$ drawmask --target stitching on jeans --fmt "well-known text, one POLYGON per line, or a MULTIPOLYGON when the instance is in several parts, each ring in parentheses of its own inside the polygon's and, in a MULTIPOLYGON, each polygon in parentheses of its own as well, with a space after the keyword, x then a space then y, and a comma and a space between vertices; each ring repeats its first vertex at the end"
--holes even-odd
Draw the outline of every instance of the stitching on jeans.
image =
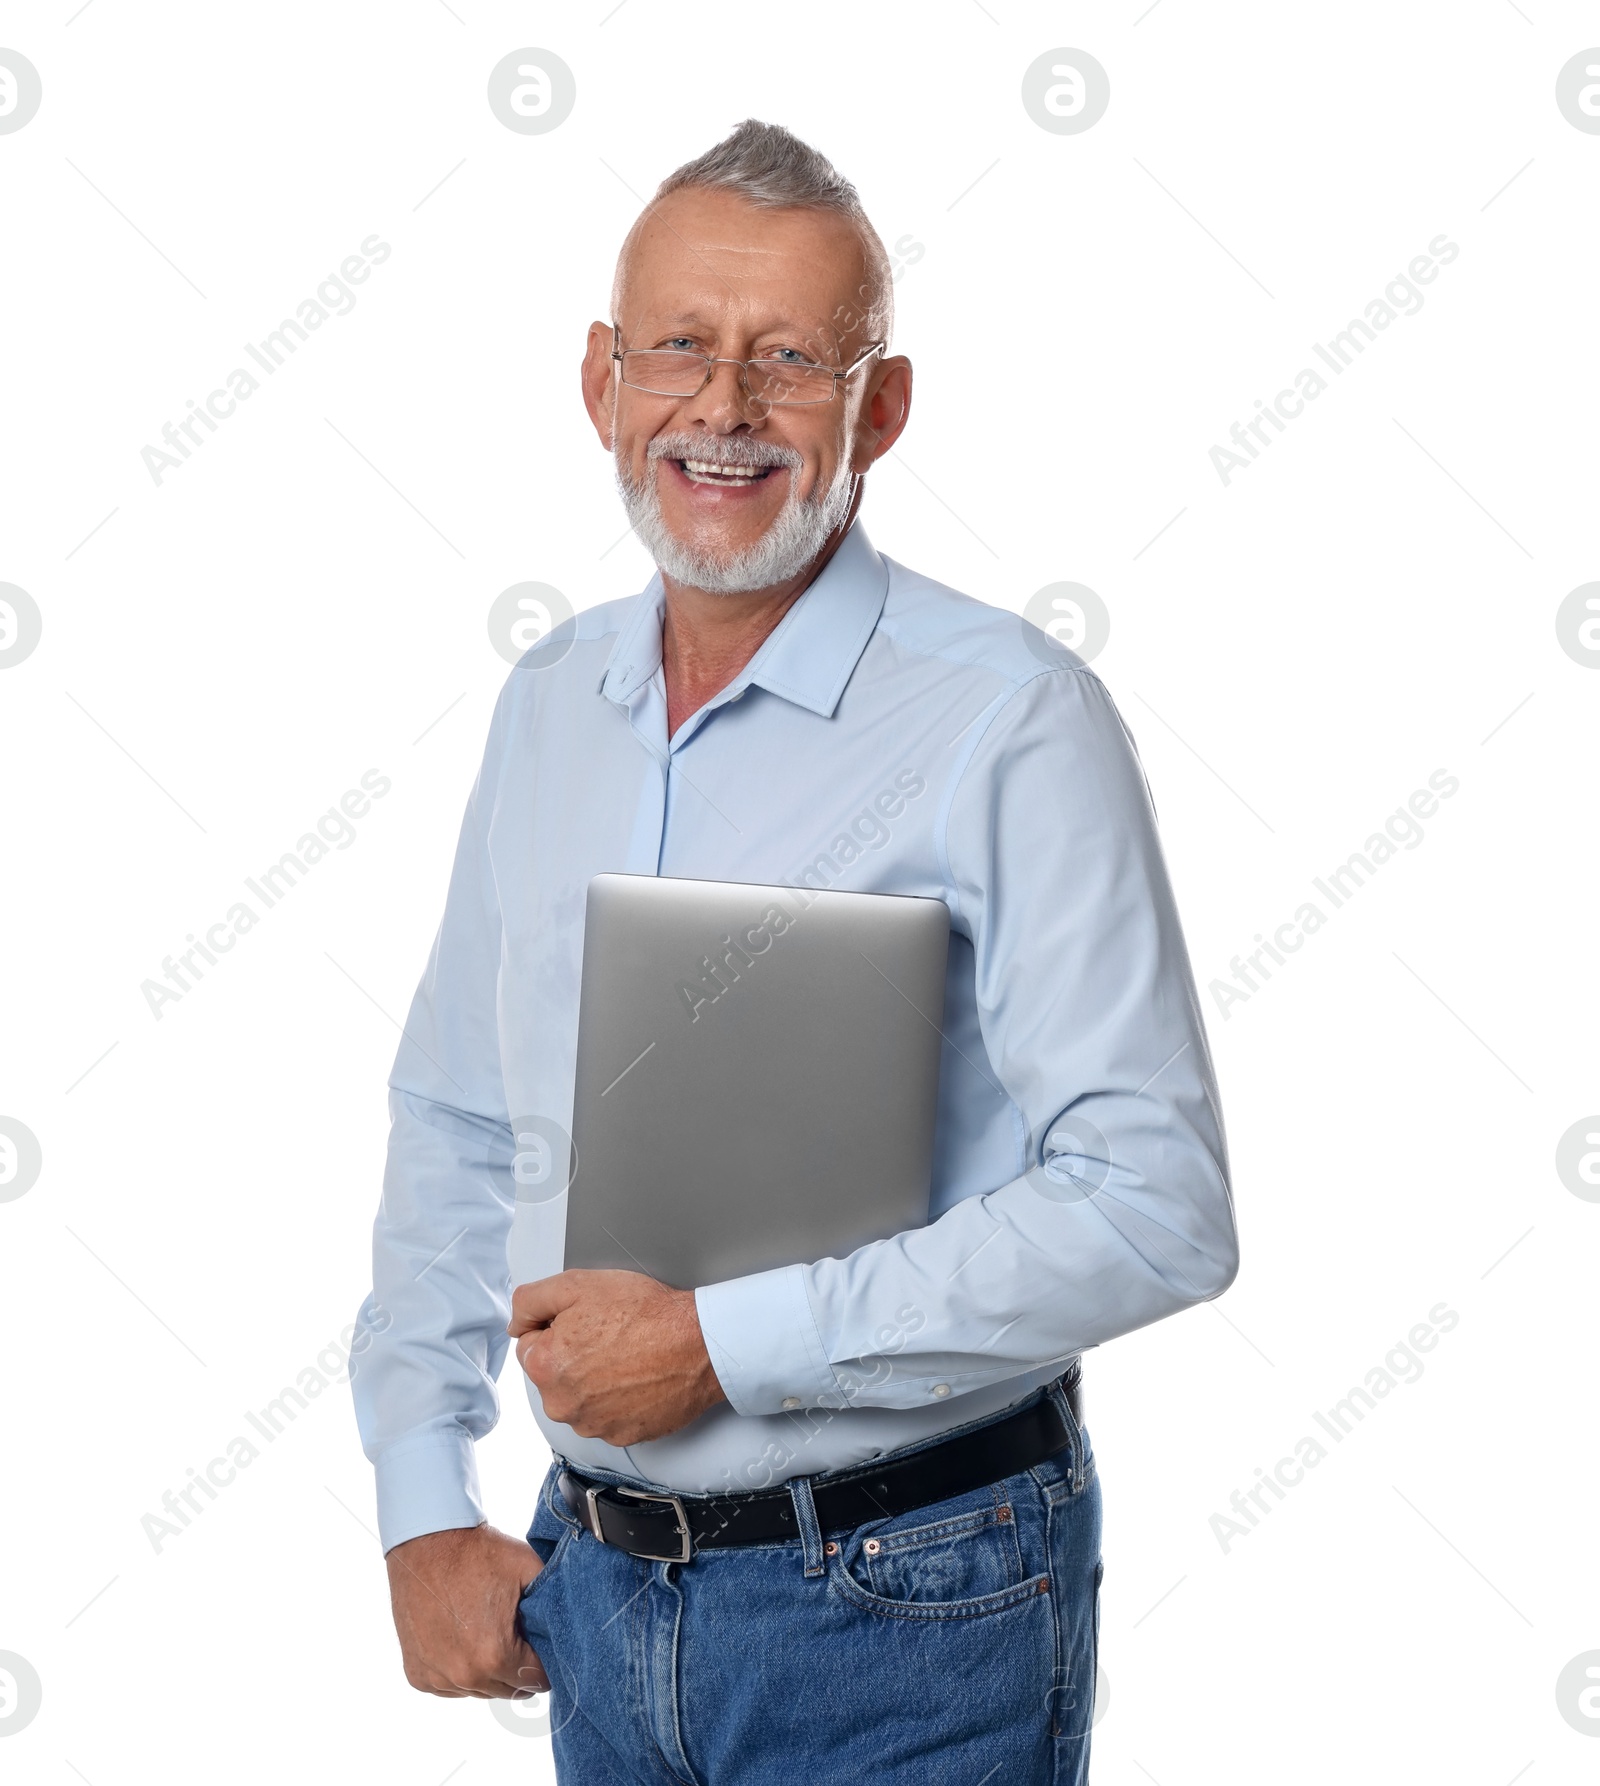
POLYGON ((685 1599, 674 1572, 678 1565, 668 1564, 662 1569, 662 1575, 674 1597, 673 1629, 670 1650, 671 1663, 670 1706, 674 1746, 686 1772, 680 1775, 672 1762, 662 1751, 659 1742, 655 1746, 669 1775, 684 1786, 701 1786, 684 1746, 680 1701, 681 1687, 680 1652, 685 1599))
MULTIPOLYGON (((1062 1596, 1057 1592, 1051 1592, 1053 1652, 1052 1684, 1049 1705, 1051 1739, 1058 1739, 1065 1733, 1058 1695, 1063 1692, 1064 1646, 1062 1596)), ((1059 1502, 1051 1499, 1046 1493, 1045 1534, 1046 1556, 1054 1586, 1055 1523, 1058 1517, 1059 1502)), ((1060 1752, 1057 1748, 1055 1758, 1059 1765, 1060 1752)))
MULTIPOLYGON (((846 1601, 865 1611, 883 1616, 936 1622, 990 1616, 1049 1596, 1050 1578, 1048 1574, 1032 1577, 1021 1583, 993 1594, 963 1601, 929 1602, 906 1602, 891 1600, 865 1590, 841 1566, 833 1578, 834 1587, 846 1601)), ((842 1556, 833 1559, 838 1564, 842 1556)))
POLYGON ((997 1519, 995 1508, 978 1508, 919 1526, 909 1527, 890 1532, 874 1532, 883 1553, 890 1554, 912 1549, 947 1538, 957 1538, 995 1528, 1004 1523, 997 1519))

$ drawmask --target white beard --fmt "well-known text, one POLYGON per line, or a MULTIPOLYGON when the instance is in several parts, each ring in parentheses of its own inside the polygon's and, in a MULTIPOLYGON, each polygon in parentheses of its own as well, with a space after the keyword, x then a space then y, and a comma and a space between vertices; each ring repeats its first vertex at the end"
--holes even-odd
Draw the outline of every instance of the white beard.
MULTIPOLYGON (((842 460, 832 486, 817 497, 801 500, 793 482, 784 506, 765 531, 749 548, 731 553, 717 553, 680 541, 667 527, 659 501, 654 461, 643 484, 633 482, 620 455, 613 453, 618 490, 633 530, 661 571, 683 585, 710 593, 743 593, 772 587, 798 576, 817 557, 831 533, 842 523, 850 507, 853 479, 847 458, 842 460)), ((799 468, 798 462, 789 471, 792 481, 799 468)))

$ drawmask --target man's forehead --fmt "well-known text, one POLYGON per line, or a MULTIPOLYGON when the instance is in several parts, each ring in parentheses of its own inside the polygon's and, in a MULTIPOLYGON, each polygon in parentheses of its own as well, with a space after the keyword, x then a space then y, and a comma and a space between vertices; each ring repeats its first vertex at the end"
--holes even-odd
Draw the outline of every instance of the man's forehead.
POLYGON ((667 282, 684 294, 698 294, 710 288, 746 288, 766 282, 792 284, 810 296, 823 297, 823 287, 858 285, 864 266, 864 247, 858 231, 847 220, 814 209, 757 207, 720 193, 686 192, 671 194, 642 216, 623 248, 619 272, 637 299, 653 302, 667 282))
POLYGON ((791 245, 732 240, 724 236, 692 235, 682 231, 673 231, 671 237, 660 239, 660 245, 670 250, 674 245, 683 251, 679 257, 702 262, 713 259, 732 261, 736 269, 741 265, 761 266, 774 264, 792 257, 795 251, 791 245))
MULTIPOLYGON (((764 285, 776 289, 795 285, 802 267, 796 257, 783 249, 757 244, 681 239, 668 243, 668 252, 655 252, 652 245, 628 258, 625 283, 636 300, 654 306, 665 303, 710 305, 736 294, 741 298, 764 285)), ((803 284, 815 283, 814 268, 803 284)))
POLYGON ((842 231, 837 246, 794 240, 742 241, 706 232, 676 232, 647 234, 626 257, 626 281, 647 293, 669 282, 676 285, 742 287, 767 283, 802 283, 808 287, 834 284, 853 285, 859 277, 861 258, 859 247, 842 231))

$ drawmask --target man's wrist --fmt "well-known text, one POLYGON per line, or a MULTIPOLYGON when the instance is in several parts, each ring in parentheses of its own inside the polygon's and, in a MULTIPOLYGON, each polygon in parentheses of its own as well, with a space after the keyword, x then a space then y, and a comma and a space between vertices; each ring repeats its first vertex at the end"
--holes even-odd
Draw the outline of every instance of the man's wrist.
POLYGON ((727 1397, 714 1366, 701 1325, 695 1291, 674 1291, 674 1296, 683 1330, 683 1345, 700 1412, 726 1401, 727 1397))
POLYGON ((694 1294, 703 1338, 712 1357, 723 1393, 736 1412, 749 1416, 791 1411, 810 1406, 838 1405, 839 1386, 824 1349, 804 1284, 804 1267, 792 1265, 700 1287, 694 1294))

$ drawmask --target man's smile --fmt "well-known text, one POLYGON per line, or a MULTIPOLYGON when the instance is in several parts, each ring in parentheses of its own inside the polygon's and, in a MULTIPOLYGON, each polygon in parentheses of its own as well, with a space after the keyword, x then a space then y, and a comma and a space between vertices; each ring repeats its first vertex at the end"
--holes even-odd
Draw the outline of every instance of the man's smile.
POLYGON ((777 464, 738 464, 695 458, 668 458, 661 462, 670 469, 674 482, 681 487, 685 486, 725 493, 746 493, 769 480, 771 474, 787 469, 777 464))
POLYGON ((672 461, 691 482, 724 485, 747 484, 762 480, 779 467, 770 465, 752 466, 686 458, 672 461))

